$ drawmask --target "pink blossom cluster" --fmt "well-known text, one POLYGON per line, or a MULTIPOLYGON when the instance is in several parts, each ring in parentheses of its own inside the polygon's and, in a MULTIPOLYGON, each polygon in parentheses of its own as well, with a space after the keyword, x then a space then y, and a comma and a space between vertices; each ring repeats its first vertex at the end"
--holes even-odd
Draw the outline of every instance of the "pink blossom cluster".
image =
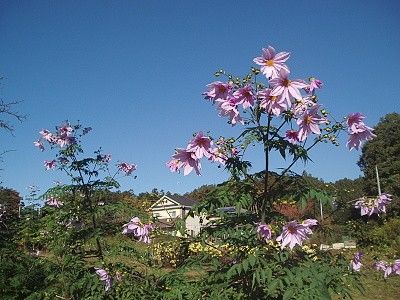
POLYGON ((111 289, 112 283, 112 279, 111 277, 105 269, 95 267, 96 273, 100 278, 100 280, 104 282, 105 286, 105 290, 106 292, 111 289))
POLYGON ((321 81, 315 78, 310 78, 308 84, 303 80, 289 78, 290 71, 288 67, 285 63, 291 55, 287 52, 281 52, 277 53, 273 47, 269 46, 262 49, 262 56, 256 58, 252 61, 261 66, 261 72, 265 75, 268 80, 269 86, 256 92, 250 85, 245 85, 244 87, 236 86, 231 81, 227 83, 217 81, 207 85, 207 91, 203 93, 206 99, 212 100, 217 106, 220 116, 227 116, 232 125, 239 123, 244 123, 239 110, 240 106, 244 110, 255 107, 257 105, 270 115, 278 117, 285 111, 291 111, 299 126, 299 130, 291 130, 287 132, 286 136, 289 142, 296 143, 305 140, 309 134, 313 133, 318 135, 321 134, 319 124, 327 122, 327 119, 317 114, 320 107, 311 100, 316 90, 321 88, 323 84, 321 81), (300 91, 304 91, 308 94, 303 97, 300 91))
POLYGON ((59 207, 63 206, 63 202, 58 199, 54 197, 51 197, 45 201, 45 204, 51 207, 61 208, 59 207))
POLYGON ((361 252, 356 252, 351 262, 351 269, 357 272, 359 272, 362 266, 361 259, 362 261, 363 253, 361 252))
MULTIPOLYGON (((294 144, 305 141, 310 134, 321 135, 320 125, 329 123, 326 117, 319 114, 321 106, 317 104, 315 92, 323 87, 323 82, 315 77, 310 77, 308 82, 300 79, 290 79, 290 71, 286 63, 290 56, 290 52, 281 52, 277 53, 273 47, 269 46, 262 49, 262 55, 253 59, 256 64, 260 66, 260 71, 265 75, 268 80, 268 86, 256 91, 249 83, 243 86, 236 82, 236 84, 231 80, 227 82, 216 81, 207 85, 207 89, 203 94, 206 98, 216 104, 220 116, 229 118, 230 124, 235 125, 238 123, 244 124, 244 119, 240 112, 240 108, 244 110, 258 106, 265 112, 272 116, 277 117, 285 113, 295 120, 298 126, 298 129, 289 128, 286 132, 286 140, 294 144), (303 90, 306 95, 301 95, 303 90)), ((364 141, 371 139, 376 136, 372 133, 372 129, 363 123, 364 116, 360 113, 355 113, 348 116, 347 121, 349 137, 347 146, 350 150, 359 148, 364 141)))
POLYGON ((140 241, 146 243, 150 243, 151 241, 150 237, 150 233, 154 228, 152 224, 143 224, 138 217, 133 217, 130 221, 129 223, 123 225, 123 234, 132 235, 140 241))
MULTIPOLYGON (((282 233, 276 239, 281 245, 282 249, 288 246, 292 250, 296 244, 301 246, 304 241, 308 240, 312 232, 311 227, 317 225, 318 221, 314 219, 307 219, 300 223, 295 220, 289 222, 283 226, 282 233)), ((270 225, 264 224, 259 224, 257 230, 261 238, 267 241, 272 239, 272 231, 270 225)))
POLYGON ((204 133, 199 131, 189 143, 185 149, 179 148, 176 151, 171 160, 166 163, 167 167, 173 172, 178 172, 182 169, 185 176, 195 170, 196 174, 200 176, 201 166, 200 160, 204 157, 213 162, 217 162, 223 164, 225 163, 229 156, 234 156, 238 154, 237 148, 231 148, 230 154, 228 154, 223 140, 218 140, 215 146, 211 138, 203 134, 204 133))
MULTIPOLYGON (((117 164, 118 169, 126 174, 127 176, 132 174, 136 169, 137 171, 137 166, 133 164, 130 164, 126 162, 122 162, 122 163, 117 164)), ((109 161, 111 158, 111 156, 106 156, 104 159, 109 161)))
POLYGON ((352 114, 348 115, 347 122, 349 137, 347 142, 347 146, 350 150, 354 149, 358 150, 364 141, 367 141, 372 139, 377 136, 372 132, 373 130, 372 128, 367 126, 363 121, 365 117, 363 114, 357 112, 352 114))
POLYGON ((393 264, 390 264, 385 261, 379 261, 375 263, 375 266, 376 270, 380 270, 384 272, 384 278, 385 278, 391 274, 393 273, 394 274, 400 275, 400 259, 396 260, 395 260, 393 264))
POLYGON ((361 216, 367 215, 370 216, 374 214, 386 213, 386 207, 392 200, 392 195, 386 193, 382 193, 381 195, 373 199, 365 197, 360 198, 359 200, 355 202, 354 206, 356 209, 360 209, 360 212, 361 216))
MULTIPOLYGON (((61 148, 74 144, 76 144, 76 139, 74 135, 74 129, 68 121, 67 121, 56 127, 56 132, 53 133, 46 129, 44 129, 39 132, 41 136, 38 140, 34 142, 34 145, 44 152, 44 146, 43 142, 48 142, 52 147, 57 146, 61 148)), ((91 130, 86 129, 87 133, 91 130)))

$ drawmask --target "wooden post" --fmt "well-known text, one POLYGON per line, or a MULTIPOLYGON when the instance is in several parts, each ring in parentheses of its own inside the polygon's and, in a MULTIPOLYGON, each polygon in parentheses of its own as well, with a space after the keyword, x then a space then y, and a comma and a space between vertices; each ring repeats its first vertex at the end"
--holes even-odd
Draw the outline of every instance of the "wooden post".
POLYGON ((375 165, 376 175, 378 190, 379 197, 381 194, 381 190, 379 176, 377 165, 375 165))
POLYGON ((323 210, 322 201, 320 198, 320 210, 321 220, 323 220, 323 210))

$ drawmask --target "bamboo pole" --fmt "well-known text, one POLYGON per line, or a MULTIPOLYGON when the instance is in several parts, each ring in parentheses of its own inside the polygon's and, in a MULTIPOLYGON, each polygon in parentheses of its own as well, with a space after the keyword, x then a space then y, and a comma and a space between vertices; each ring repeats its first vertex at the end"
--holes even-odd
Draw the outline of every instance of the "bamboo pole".
POLYGON ((375 165, 376 177, 377 181, 378 191, 379 197, 381 194, 381 190, 379 176, 377 165, 375 165))

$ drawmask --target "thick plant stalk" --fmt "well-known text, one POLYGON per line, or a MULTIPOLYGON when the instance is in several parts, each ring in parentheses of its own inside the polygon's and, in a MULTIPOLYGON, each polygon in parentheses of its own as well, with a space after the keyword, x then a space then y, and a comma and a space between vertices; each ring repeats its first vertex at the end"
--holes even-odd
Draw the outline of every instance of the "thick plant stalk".
POLYGON ((270 200, 270 194, 268 189, 269 179, 269 136, 270 126, 272 118, 270 114, 268 117, 267 130, 267 132, 263 139, 264 144, 265 162, 265 166, 264 187, 264 191, 262 203, 261 208, 261 223, 265 223, 266 219, 267 209, 267 204, 268 206, 268 212, 270 212, 271 205, 270 200))
MULTIPOLYGON (((89 207, 92 221, 93 229, 96 233, 97 229, 97 224, 95 214, 92 203, 90 195, 90 191, 87 190, 87 187, 85 191, 85 196, 86 200, 89 204, 89 207)), ((100 259, 103 260, 103 253, 102 248, 99 237, 96 235, 95 239, 96 239, 97 252, 100 259)))

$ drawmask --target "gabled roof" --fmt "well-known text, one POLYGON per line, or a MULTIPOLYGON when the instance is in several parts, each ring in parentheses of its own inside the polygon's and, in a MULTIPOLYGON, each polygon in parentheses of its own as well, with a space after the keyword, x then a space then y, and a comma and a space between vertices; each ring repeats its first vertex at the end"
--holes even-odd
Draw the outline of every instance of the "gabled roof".
POLYGON ((167 196, 167 197, 183 206, 189 206, 191 207, 198 203, 197 201, 181 196, 167 196))
MULTIPOLYGON (((161 201, 167 200, 171 202, 176 204, 176 206, 180 206, 191 207, 196 204, 197 204, 197 201, 190 199, 187 198, 182 196, 178 196, 164 195, 152 205, 151 205, 150 209, 151 209, 158 206, 161 201)), ((161 205, 162 207, 167 206, 165 205, 161 205)), ((166 205, 169 206, 174 206, 172 205, 166 205)))

